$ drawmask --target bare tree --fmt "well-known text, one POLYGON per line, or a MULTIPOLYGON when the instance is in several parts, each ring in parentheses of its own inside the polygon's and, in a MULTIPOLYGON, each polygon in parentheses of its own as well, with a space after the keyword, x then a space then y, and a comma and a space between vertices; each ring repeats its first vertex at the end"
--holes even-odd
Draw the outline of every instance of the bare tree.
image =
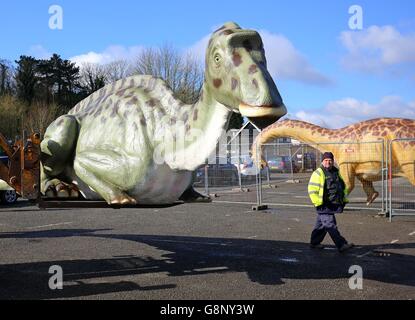
POLYGON ((15 70, 13 66, 10 61, 2 59, 0 59, 0 95, 9 94, 14 94, 15 92, 15 88, 16 86, 14 78, 15 74, 15 70))
POLYGON ((127 77, 132 74, 131 67, 130 63, 126 60, 122 59, 120 60, 114 61, 107 64, 103 66, 106 77, 106 79, 107 83, 111 83, 123 78, 127 77))
POLYGON ((27 107, 24 103, 15 97, 9 94, 0 95, 0 132, 4 135, 10 139, 14 139, 16 135, 21 135, 22 123, 23 115, 27 107))
POLYGON ((29 110, 24 116, 24 128, 29 132, 34 132, 38 133, 43 137, 46 130, 49 125, 58 117, 65 112, 55 104, 48 104, 41 102, 36 102, 31 106, 29 110))
POLYGON ((164 45, 163 47, 155 49, 151 48, 144 49, 137 58, 132 68, 132 74, 146 74, 155 76, 164 79, 178 98, 187 103, 192 103, 196 101, 200 93, 203 82, 203 72, 196 59, 189 55, 180 54, 176 49, 169 45, 164 45))
POLYGON ((107 82, 107 77, 106 68, 100 64, 88 63, 82 63, 80 70, 80 75, 79 82, 80 86, 88 95, 94 92, 104 86, 107 82))

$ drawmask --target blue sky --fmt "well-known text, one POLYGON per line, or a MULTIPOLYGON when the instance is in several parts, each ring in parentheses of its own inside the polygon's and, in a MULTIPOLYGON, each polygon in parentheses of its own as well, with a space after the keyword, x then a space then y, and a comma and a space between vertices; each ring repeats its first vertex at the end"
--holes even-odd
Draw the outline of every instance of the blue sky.
POLYGON ((131 59, 142 47, 157 46, 169 43, 184 51, 191 50, 203 56, 203 48, 210 33, 217 27, 228 21, 236 21, 241 27, 259 30, 264 40, 269 69, 288 108, 289 116, 333 128, 376 117, 389 116, 415 118, 415 2, 411 0, 389 1, 359 0, 269 1, 265 0, 247 1, 135 1, 131 0, 105 1, 70 0, 43 1, 16 0, 2 3, 0 59, 16 60, 22 53, 44 58, 55 52, 65 58, 83 62, 94 57, 94 61, 102 63, 121 58, 131 59), (363 30, 353 30, 349 29, 349 8, 353 5, 360 5, 363 15, 363 30), (50 5, 60 5, 63 11, 63 30, 49 29, 50 5))

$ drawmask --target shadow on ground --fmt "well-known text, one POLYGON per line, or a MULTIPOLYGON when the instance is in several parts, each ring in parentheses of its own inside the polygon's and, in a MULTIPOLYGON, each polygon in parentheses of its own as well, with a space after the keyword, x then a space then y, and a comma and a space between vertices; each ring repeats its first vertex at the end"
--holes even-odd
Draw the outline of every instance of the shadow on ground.
MULTIPOLYGON (((214 273, 245 272, 251 281, 264 285, 280 285, 284 283, 282 279, 347 279, 352 276, 348 272, 350 265, 360 265, 364 271, 364 278, 386 283, 415 286, 415 278, 412 273, 415 268, 415 256, 388 252, 391 248, 395 249, 415 248, 414 243, 367 246, 358 247, 345 254, 340 254, 332 247, 322 250, 310 249, 308 244, 299 242, 246 239, 124 234, 111 234, 109 229, 61 229, 56 230, 8 233, 0 233, 0 239, 29 239, 34 242, 43 238, 68 238, 69 243, 71 237, 95 237, 118 241, 131 241, 148 245, 167 252, 159 259, 143 256, 139 252, 130 256, 117 256, 105 259, 50 261, 0 265, 0 299, 41 299, 78 297, 108 293, 142 290, 159 290, 175 288, 175 283, 150 286, 139 286, 140 279, 137 275, 163 272, 172 277, 187 276, 214 273), (52 265, 62 266, 64 277, 64 290, 50 290, 48 286, 49 279, 52 275, 47 272, 52 265), (136 281, 109 282, 108 278, 118 276, 131 278, 134 274, 136 281), (87 283, 89 279, 100 280, 93 283, 87 283)), ((173 283, 175 278, 170 278, 173 283)))

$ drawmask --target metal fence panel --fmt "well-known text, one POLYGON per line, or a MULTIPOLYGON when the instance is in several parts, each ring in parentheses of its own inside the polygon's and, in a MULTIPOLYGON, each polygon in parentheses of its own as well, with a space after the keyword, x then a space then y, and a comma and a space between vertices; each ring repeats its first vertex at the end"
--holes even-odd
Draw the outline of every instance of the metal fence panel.
POLYGON ((309 204, 307 185, 312 172, 320 165, 323 151, 332 151, 335 156, 335 163, 339 167, 344 179, 352 189, 349 199, 351 204, 356 207, 365 207, 384 212, 386 208, 383 180, 382 176, 385 166, 384 160, 385 152, 382 141, 360 143, 352 142, 302 144, 272 143, 263 145, 263 156, 270 167, 270 183, 263 182, 264 194, 263 199, 264 203, 277 199, 288 204, 309 204), (367 203, 375 196, 376 200, 367 207, 367 203), (291 184, 299 184, 295 189, 291 184), (277 195, 284 195, 283 199, 277 195), (272 188, 275 184, 278 188, 272 188), (269 188, 274 191, 265 190, 269 188))
POLYGON ((414 152, 410 152, 410 147, 415 146, 415 138, 408 138, 404 139, 397 139, 390 141, 388 151, 388 160, 389 164, 388 169, 388 186, 389 212, 390 222, 393 216, 406 215, 415 215, 415 156, 414 152))

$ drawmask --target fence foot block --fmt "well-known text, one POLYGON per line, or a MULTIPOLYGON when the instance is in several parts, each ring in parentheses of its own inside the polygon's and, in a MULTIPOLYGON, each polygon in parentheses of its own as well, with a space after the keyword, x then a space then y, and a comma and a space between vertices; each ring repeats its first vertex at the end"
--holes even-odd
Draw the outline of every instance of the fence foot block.
POLYGON ((248 188, 233 188, 232 191, 241 192, 250 192, 250 189, 248 188))
POLYGON ((252 210, 254 211, 267 210, 268 208, 268 206, 266 205, 254 205, 256 206, 252 206, 252 210))

